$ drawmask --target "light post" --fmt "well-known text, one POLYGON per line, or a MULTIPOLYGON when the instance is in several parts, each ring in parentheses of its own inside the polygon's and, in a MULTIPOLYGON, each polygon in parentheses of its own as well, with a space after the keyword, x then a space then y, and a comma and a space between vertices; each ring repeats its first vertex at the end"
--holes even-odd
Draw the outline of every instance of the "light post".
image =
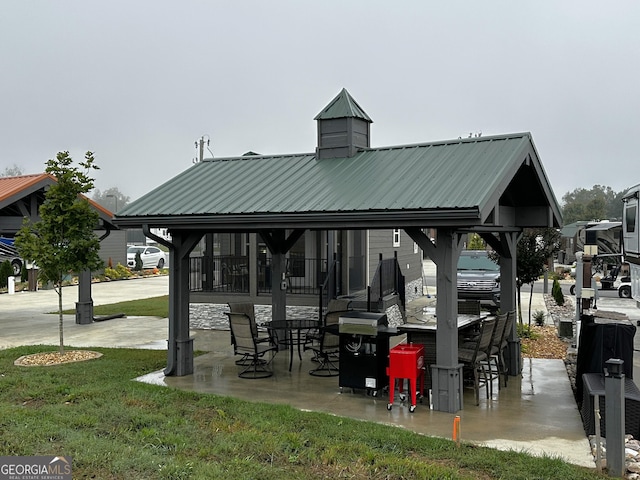
POLYGON ((115 204, 115 209, 114 213, 117 212, 118 208, 118 199, 116 195, 112 194, 108 194, 107 193, 106 198, 114 198, 115 204))

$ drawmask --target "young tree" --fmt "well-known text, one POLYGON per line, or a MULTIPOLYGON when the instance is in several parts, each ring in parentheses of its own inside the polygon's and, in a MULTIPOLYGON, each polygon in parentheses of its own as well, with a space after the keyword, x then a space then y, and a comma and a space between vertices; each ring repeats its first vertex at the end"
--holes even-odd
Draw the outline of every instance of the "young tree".
POLYGON ((521 287, 525 284, 529 284, 531 289, 528 324, 531 326, 531 302, 534 284, 544 273, 545 265, 560 249, 560 234, 557 230, 550 228, 543 229, 529 229, 525 230, 517 245, 517 263, 516 267, 517 273, 517 279, 516 283, 518 299, 519 319, 522 324, 521 295, 521 287))
POLYGON ((486 244, 482 238, 481 239, 480 235, 474 232, 469 237, 469 241, 467 247, 468 250, 485 250, 486 248, 486 244))
POLYGON ((93 188, 94 179, 89 176, 90 170, 97 169, 92 152, 86 152, 84 161, 79 163, 80 168, 74 166, 68 151, 57 153, 56 159, 47 160, 45 172, 54 176, 58 181, 47 190, 44 201, 39 210, 40 220, 34 223, 26 220, 16 236, 15 244, 22 257, 35 263, 39 269, 39 274, 43 281, 51 281, 58 295, 60 354, 64 355, 64 344, 62 304, 62 283, 65 276, 71 272, 79 272, 85 270, 96 270, 103 266, 98 254, 100 246, 94 231, 99 219, 98 213, 92 208, 84 195, 93 188))
MULTIPOLYGON (((518 315, 519 321, 522 325, 521 289, 523 285, 529 284, 531 289, 532 294, 535 281, 539 279, 544 272, 546 262, 558 252, 560 248, 560 234, 556 229, 550 228, 545 228, 541 229, 525 229, 517 244, 516 251, 516 283, 518 315)), ((496 252, 490 252, 490 258, 497 262, 500 258, 496 252)), ((531 294, 529 308, 529 328, 531 325, 531 300, 533 296, 531 294)))

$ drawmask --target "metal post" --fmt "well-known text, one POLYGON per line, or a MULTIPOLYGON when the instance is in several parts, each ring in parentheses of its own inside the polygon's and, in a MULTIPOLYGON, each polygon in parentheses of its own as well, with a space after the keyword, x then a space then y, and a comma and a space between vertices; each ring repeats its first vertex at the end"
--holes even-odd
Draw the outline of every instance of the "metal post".
POLYGON ((605 391, 606 447, 606 452, 607 468, 610 475, 621 478, 624 472, 625 460, 625 447, 624 443, 625 431, 625 406, 624 391, 625 375, 623 372, 624 361, 620 359, 610 359, 605 362, 606 367, 605 372, 605 391))
POLYGON ((79 273, 78 292, 78 302, 76 302, 76 324, 91 324, 93 321, 93 303, 91 295, 91 271, 85 270, 79 273))
POLYGON ((576 253, 575 285, 575 293, 576 297, 575 308, 576 306, 575 315, 576 333, 574 339, 573 346, 578 349, 579 345, 579 342, 581 326, 582 302, 582 286, 583 264, 582 257, 584 253, 580 251, 576 253))

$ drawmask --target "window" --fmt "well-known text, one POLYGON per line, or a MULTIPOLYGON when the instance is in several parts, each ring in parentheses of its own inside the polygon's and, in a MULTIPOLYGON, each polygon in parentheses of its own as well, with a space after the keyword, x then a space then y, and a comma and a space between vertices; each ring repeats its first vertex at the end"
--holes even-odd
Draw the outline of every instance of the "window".
POLYGON ((394 229, 393 232, 393 247, 400 247, 400 229, 394 229))
POLYGON ((631 233, 635 232, 636 214, 637 205, 634 205, 625 207, 625 218, 626 232, 631 233))

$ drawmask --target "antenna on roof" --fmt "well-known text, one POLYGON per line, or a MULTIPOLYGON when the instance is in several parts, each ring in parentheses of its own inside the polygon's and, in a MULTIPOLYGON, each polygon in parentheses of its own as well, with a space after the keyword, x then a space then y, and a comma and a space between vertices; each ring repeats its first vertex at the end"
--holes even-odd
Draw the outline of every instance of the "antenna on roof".
POLYGON ((194 158, 191 163, 198 163, 203 161, 204 155, 204 146, 206 140, 207 149, 213 158, 213 154, 209 148, 210 140, 209 135, 203 135, 199 140, 195 142, 195 148, 198 150, 199 154, 198 158, 194 158))

